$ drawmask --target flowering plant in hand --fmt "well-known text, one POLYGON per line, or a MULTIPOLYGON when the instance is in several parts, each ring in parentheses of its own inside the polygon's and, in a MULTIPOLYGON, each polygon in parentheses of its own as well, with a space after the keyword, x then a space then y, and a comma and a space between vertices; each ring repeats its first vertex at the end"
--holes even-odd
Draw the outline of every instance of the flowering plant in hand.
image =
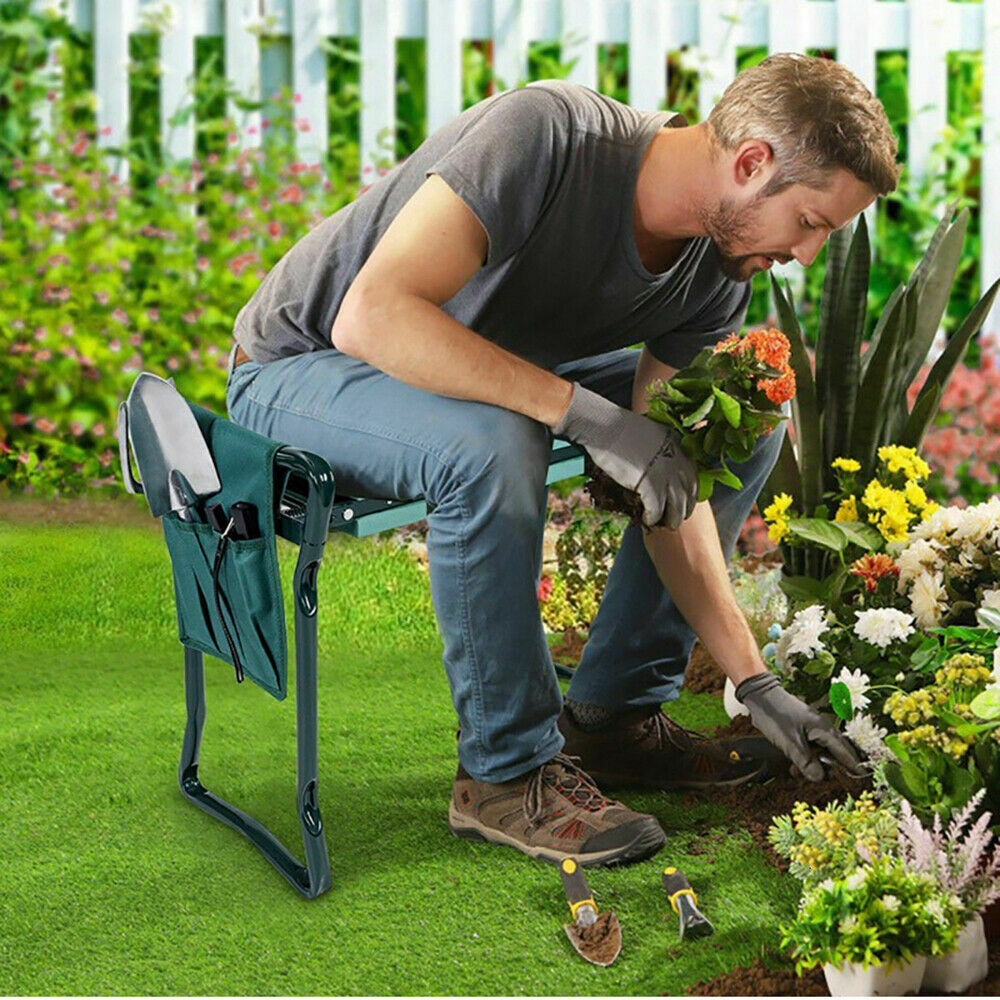
POLYGON ((727 466, 726 461, 744 462, 750 457, 759 436, 770 434, 780 421, 787 418, 780 408, 795 395, 795 376, 789 364, 790 346, 782 331, 771 328, 752 330, 742 336, 735 332, 712 347, 701 350, 691 363, 668 380, 655 380, 647 386, 648 416, 678 430, 684 452, 699 467, 699 502, 710 497, 716 480, 738 490, 743 483, 727 466))

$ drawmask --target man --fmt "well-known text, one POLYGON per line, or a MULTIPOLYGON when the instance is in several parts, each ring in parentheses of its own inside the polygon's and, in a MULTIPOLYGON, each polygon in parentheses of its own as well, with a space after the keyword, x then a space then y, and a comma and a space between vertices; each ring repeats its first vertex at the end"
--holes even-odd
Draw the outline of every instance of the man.
POLYGON ((454 118, 361 195, 308 233, 275 266, 237 317, 227 396, 231 417, 245 427, 325 456, 343 494, 428 499, 430 587, 460 734, 449 822, 454 834, 507 844, 539 859, 610 865, 646 858, 666 842, 658 821, 603 795, 597 782, 669 789, 739 784, 760 777, 762 763, 682 728, 661 711, 662 702, 676 698, 696 633, 734 683, 756 726, 811 780, 823 776, 818 751, 852 767, 858 754, 828 721, 783 690, 765 666, 732 592, 726 566, 739 532, 777 456, 785 426, 760 440, 750 460, 735 467, 744 489, 717 486, 710 501, 696 503, 696 472, 667 428, 645 416, 646 384, 672 375, 699 351, 742 327, 753 277, 774 259, 812 263, 828 235, 896 185, 895 141, 879 103, 847 69, 827 60, 778 53, 738 75, 705 122, 691 127, 680 113, 640 111, 577 84, 550 79, 493 95, 454 118), (554 435, 578 442, 602 470, 643 499, 643 524, 628 527, 564 706, 536 602, 547 500, 546 473, 554 435))

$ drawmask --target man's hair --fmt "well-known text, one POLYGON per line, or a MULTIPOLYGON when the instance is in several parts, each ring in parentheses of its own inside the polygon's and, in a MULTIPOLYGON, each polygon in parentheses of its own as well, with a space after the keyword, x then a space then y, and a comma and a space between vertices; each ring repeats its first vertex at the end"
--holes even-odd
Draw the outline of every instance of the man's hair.
POLYGON ((761 139, 771 146, 777 170, 760 196, 771 197, 795 184, 828 190, 834 169, 845 168, 880 196, 895 190, 903 166, 896 163, 898 143, 881 103, 849 69, 834 60, 788 52, 772 54, 737 75, 707 116, 709 144, 713 160, 724 150, 734 150, 746 139, 761 139))

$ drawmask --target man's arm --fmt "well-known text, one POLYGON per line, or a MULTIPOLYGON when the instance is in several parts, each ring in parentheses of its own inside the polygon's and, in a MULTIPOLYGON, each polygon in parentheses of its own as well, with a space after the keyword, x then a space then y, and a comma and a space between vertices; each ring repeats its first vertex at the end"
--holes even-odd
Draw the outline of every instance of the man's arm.
MULTIPOLYGON (((710 502, 706 500, 697 503, 692 514, 675 531, 661 525, 643 533, 646 548, 661 580, 670 593, 674 602, 709 653, 736 685, 746 678, 767 670, 757 646, 757 642, 736 599, 729 576, 710 502)), ((677 370, 656 359, 643 347, 633 383, 632 409, 638 413, 647 413, 646 385, 655 380, 671 378, 677 370)))
POLYGON ((490 403, 525 414, 553 428, 569 407, 573 390, 572 383, 496 345, 448 315, 439 307, 459 291, 486 259, 487 233, 472 211, 441 177, 433 173, 401 208, 362 266, 344 297, 330 333, 331 344, 343 352, 358 357, 401 381, 446 396, 490 403))

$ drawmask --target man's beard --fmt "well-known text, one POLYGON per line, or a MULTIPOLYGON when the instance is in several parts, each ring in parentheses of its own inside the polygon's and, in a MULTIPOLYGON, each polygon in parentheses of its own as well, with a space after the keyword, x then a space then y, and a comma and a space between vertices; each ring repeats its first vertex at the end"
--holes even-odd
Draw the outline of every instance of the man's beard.
POLYGON ((699 213, 701 221, 717 250, 720 269, 730 280, 747 281, 753 275, 747 273, 745 263, 757 254, 735 255, 732 248, 740 244, 746 244, 750 235, 756 231, 754 225, 758 213, 754 209, 764 199, 759 193, 749 205, 739 208, 731 198, 725 198, 714 208, 699 213))

